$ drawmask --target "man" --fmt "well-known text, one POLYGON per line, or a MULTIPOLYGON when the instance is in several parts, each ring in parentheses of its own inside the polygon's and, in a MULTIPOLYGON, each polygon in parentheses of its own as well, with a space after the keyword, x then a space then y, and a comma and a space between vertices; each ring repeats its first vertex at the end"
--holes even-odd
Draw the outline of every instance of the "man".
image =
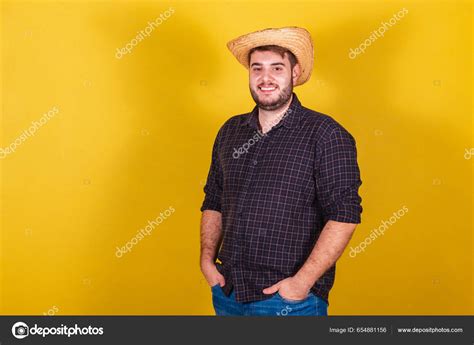
POLYGON ((206 195, 202 205, 201 240, 201 269, 212 290, 214 308, 217 315, 327 315, 328 295, 334 281, 336 262, 343 252, 360 220, 362 209, 358 190, 361 183, 354 137, 331 117, 303 107, 293 90, 293 86, 301 85, 309 79, 313 64, 313 47, 310 34, 304 29, 295 27, 268 29, 241 36, 229 42, 228 47, 241 64, 249 69, 249 88, 256 105, 250 113, 233 116, 221 127, 214 142, 211 165, 204 191, 206 195))

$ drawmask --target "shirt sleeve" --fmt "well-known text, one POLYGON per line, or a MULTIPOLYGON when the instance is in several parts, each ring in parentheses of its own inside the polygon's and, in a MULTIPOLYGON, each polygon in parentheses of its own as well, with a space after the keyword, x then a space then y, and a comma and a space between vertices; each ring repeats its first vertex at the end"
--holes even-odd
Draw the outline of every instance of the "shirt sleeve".
POLYGON ((205 198, 201 207, 200 211, 209 210, 213 210, 221 212, 221 200, 223 188, 223 175, 220 158, 219 157, 219 147, 222 129, 218 133, 214 142, 212 153, 211 164, 208 175, 206 183, 204 187, 205 198))
POLYGON ((357 224, 361 222, 361 214, 363 209, 361 205, 362 200, 357 191, 362 183, 360 177, 360 173, 357 161, 357 153, 355 140, 348 131, 341 127, 338 127, 333 129, 328 139, 317 148, 317 153, 320 157, 316 159, 317 165, 315 169, 316 192, 319 204, 322 210, 324 222, 325 223, 329 220, 340 222, 357 224))

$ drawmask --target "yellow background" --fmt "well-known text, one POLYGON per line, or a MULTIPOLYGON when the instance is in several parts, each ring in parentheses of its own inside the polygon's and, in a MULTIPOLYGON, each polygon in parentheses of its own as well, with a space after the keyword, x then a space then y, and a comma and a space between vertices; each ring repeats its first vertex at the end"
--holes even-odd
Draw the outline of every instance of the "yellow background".
POLYGON ((387 314, 473 314, 472 166, 474 158, 464 159, 465 150, 472 148, 472 5, 468 2, 397 2, 393 1, 337 2, 216 1, 212 2, 30 2, 2 1, 1 46, 2 87, 1 148, 9 145, 34 122, 55 105, 60 112, 9 155, 1 160, 1 314, 171 314, 213 315, 210 291, 198 268, 200 210, 214 136, 227 117, 250 111, 254 105, 249 93, 247 72, 226 49, 225 42, 239 35, 264 28, 297 25, 309 29, 315 43, 315 69, 309 82, 294 89, 305 106, 332 116, 356 137, 362 180, 363 215, 350 246, 355 246, 404 205, 410 211, 353 259, 347 250, 339 261, 335 285, 330 294, 330 315, 387 314), (177 211, 120 259, 114 252, 170 205, 177 211), (349 59, 348 53, 405 6, 409 13, 355 59, 349 59), (170 6, 176 11, 128 54, 117 60, 115 53, 170 6))

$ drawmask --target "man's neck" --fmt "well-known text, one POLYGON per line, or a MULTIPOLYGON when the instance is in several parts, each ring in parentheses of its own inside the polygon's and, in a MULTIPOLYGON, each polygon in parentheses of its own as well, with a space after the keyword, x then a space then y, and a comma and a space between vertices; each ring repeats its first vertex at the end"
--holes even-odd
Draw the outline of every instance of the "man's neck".
POLYGON ((293 96, 292 94, 290 98, 286 104, 279 108, 274 110, 265 110, 260 108, 258 109, 259 113, 259 126, 262 133, 266 133, 273 127, 279 123, 292 102, 293 96))

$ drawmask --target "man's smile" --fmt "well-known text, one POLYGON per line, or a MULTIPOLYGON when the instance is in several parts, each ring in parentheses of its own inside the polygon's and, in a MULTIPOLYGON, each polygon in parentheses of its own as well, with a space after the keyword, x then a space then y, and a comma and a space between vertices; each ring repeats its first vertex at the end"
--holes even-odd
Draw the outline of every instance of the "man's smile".
POLYGON ((278 87, 271 85, 273 86, 259 86, 258 88, 261 93, 266 94, 270 94, 276 90, 277 88, 278 87))

